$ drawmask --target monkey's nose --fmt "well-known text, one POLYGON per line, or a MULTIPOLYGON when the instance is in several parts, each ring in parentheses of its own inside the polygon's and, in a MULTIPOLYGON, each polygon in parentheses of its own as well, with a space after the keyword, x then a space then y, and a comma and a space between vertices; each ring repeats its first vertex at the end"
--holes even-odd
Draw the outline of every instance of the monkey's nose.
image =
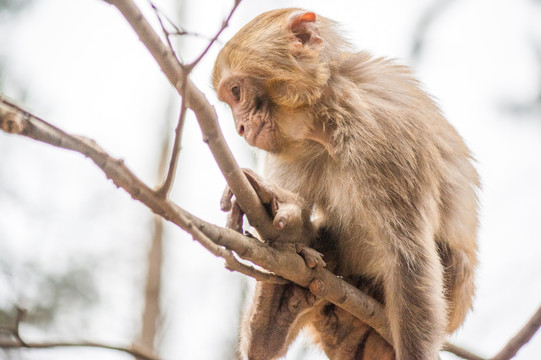
POLYGON ((244 125, 240 125, 238 128, 238 134, 241 136, 243 136, 245 132, 245 128, 244 125))

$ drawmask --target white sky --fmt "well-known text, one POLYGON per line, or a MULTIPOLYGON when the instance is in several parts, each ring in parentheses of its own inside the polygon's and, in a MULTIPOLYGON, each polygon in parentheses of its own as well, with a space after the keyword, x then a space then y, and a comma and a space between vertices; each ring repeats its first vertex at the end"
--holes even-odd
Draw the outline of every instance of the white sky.
MULTIPOLYGON (((541 3, 527 0, 464 0, 453 2, 429 30, 424 50, 415 69, 426 90, 435 96, 452 124, 458 129, 475 154, 483 181, 478 288, 475 309, 452 340, 486 357, 495 354, 541 304, 541 208, 541 112, 518 115, 507 110, 506 104, 531 102, 540 91, 541 69, 540 58, 536 59, 533 44, 541 45, 541 3)), ((98 0, 37 0, 14 20, 0 14, 0 56, 10 79, 5 94, 20 101, 37 114, 65 130, 93 138, 115 157, 121 157, 140 178, 155 185, 160 134, 175 119, 179 101, 148 53, 115 9, 98 0)), ((24 263, 35 262, 47 272, 61 271, 75 264, 92 262, 101 297, 100 303, 83 314, 61 314, 61 322, 46 333, 27 327, 25 335, 66 338, 77 336, 99 341, 130 343, 137 331, 151 219, 149 211, 116 188, 84 157, 0 132, 0 257, 11 259, 15 273, 24 263)), ((235 337, 242 277, 225 271, 222 264, 174 226, 167 226, 164 306, 166 314, 162 355, 168 359, 219 359, 222 346, 235 337)), ((221 39, 226 40, 254 16, 267 9, 294 6, 310 9, 341 22, 345 33, 358 48, 408 63, 413 33, 422 13, 432 2, 427 0, 339 1, 268 1, 244 0, 221 39)), ((172 196, 181 206, 210 221, 223 225, 225 216, 218 211, 218 200, 225 184, 202 138, 194 117, 187 119, 177 180, 172 196)), ((211 67, 220 45, 215 46, 196 70, 192 79, 216 106, 226 137, 242 166, 254 166, 252 153, 234 132, 228 109, 217 102, 210 85, 211 67)), ((181 26, 209 36, 213 35, 231 6, 230 1, 198 0, 185 6, 181 26)), ((27 358, 51 359, 78 358, 123 359, 128 357, 112 352, 30 351, 27 358)), ((205 45, 205 40, 188 38, 183 43, 182 58, 193 59, 205 45)), ((517 359, 538 359, 541 353, 541 336, 536 337, 518 354, 517 359)), ((5 292, 7 285, 0 282, 0 303, 25 302, 5 292)), ((174 1, 158 0, 154 2, 176 19, 174 1)), ((298 345, 286 359, 301 359, 298 345)), ((35 289, 18 286, 28 297, 35 296, 35 289)), ((316 349, 303 359, 316 359, 316 349)), ((145 0, 137 3, 147 10, 145 0)))

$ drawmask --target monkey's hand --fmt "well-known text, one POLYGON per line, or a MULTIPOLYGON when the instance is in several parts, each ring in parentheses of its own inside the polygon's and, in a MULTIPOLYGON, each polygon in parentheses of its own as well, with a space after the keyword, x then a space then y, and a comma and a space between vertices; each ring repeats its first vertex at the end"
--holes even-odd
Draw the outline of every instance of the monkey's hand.
MULTIPOLYGON (((310 219, 311 208, 299 196, 291 192, 266 182, 258 175, 250 169, 243 169, 246 176, 273 220, 273 224, 276 229, 280 230, 282 235, 273 242, 292 243, 296 244, 297 253, 303 257, 308 267, 318 269, 324 267, 323 255, 309 247, 316 237, 316 230, 310 219)), ((226 187, 220 203, 222 211, 228 211, 227 227, 241 233, 243 232, 243 219, 244 213, 237 202, 233 198, 233 194, 228 186, 226 187)))
MULTIPOLYGON (((286 190, 277 187, 264 181, 262 178, 250 169, 242 169, 266 209, 273 219, 273 223, 274 227, 290 234, 300 231, 307 219, 302 218, 307 216, 302 211, 309 213, 303 201, 296 195, 286 190)), ((220 204, 222 211, 229 211, 228 217, 227 226, 239 232, 242 232, 243 219, 244 213, 235 199, 229 187, 225 188, 220 204)))

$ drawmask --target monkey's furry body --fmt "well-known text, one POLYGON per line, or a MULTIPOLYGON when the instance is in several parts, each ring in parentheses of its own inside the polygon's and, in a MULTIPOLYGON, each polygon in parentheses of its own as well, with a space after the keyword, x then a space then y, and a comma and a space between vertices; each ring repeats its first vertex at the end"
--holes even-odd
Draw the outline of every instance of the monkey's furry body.
MULTIPOLYGON (((393 338, 395 354, 398 359, 436 359, 445 335, 458 327, 471 307, 476 263, 477 203, 476 190, 480 182, 469 151, 455 130, 445 119, 430 97, 423 92, 407 68, 389 60, 371 57, 368 53, 355 51, 338 33, 335 22, 300 9, 283 9, 262 14, 247 25, 228 42, 217 58, 213 80, 219 96, 232 107, 237 129, 250 144, 268 151, 265 168, 265 178, 274 185, 298 195, 309 209, 317 213, 335 249, 336 273, 348 277, 360 276, 371 279, 383 289, 383 296, 393 338)), ((274 353, 254 355, 247 351, 247 357, 266 359, 282 355, 288 345, 286 340, 284 346, 274 353)), ((300 327, 292 319, 290 326, 300 327)))

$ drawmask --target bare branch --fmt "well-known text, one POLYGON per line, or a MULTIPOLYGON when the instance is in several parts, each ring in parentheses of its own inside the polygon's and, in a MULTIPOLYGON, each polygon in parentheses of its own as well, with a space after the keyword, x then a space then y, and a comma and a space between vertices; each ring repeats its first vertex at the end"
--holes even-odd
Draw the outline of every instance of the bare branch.
MULTIPOLYGON (((178 160, 179 155, 181 148, 181 142, 186 114, 187 110, 186 104, 185 97, 182 97, 180 114, 175 132, 175 136, 168 172, 163 184, 158 191, 159 195, 163 197, 167 197, 169 193, 173 183, 176 171, 178 160)), ((185 89, 186 79, 184 79, 182 83, 184 88, 182 92, 187 96, 185 89)))
POLYGON ((513 358, 520 349, 525 344, 531 339, 541 326, 541 305, 534 314, 521 330, 517 333, 499 353, 492 360, 507 360, 513 358))
POLYGON ((443 348, 442 350, 445 351, 449 352, 461 358, 468 360, 487 360, 474 354, 466 350, 455 345, 450 343, 446 343, 443 348))
POLYGON ((170 49, 176 57, 176 55, 174 49, 171 42, 169 38, 170 34, 166 29, 162 21, 161 14, 161 13, 155 5, 151 0, 148 0, 149 3, 151 7, 154 11, 163 33, 170 49))
MULTIPOLYGON (((91 342, 78 342, 73 343, 63 342, 28 342, 23 340, 20 334, 19 327, 20 329, 20 324, 27 312, 21 308, 17 308, 14 325, 10 328, 2 328, 1 330, 5 331, 12 335, 15 341, 7 339, 0 338, 0 348, 7 349, 23 348, 30 349, 47 349, 61 347, 87 347, 100 348, 119 351, 132 355, 138 359, 145 360, 158 360, 158 358, 148 354, 143 351, 138 349, 104 344, 91 342)), ((3 125, 2 117, 0 115, 0 126, 3 130, 2 124, 3 125)))
MULTIPOLYGON (((507 360, 512 359, 523 346, 528 343, 541 326, 541 305, 531 318, 521 329, 506 345, 499 353, 490 359, 493 360, 507 360)), ((448 343, 444 346, 443 350, 454 354, 466 360, 485 360, 485 359, 453 344, 448 343)))
MULTIPOLYGON (((170 31, 165 29, 163 22, 161 22, 162 27, 166 32, 168 36, 190 36, 197 37, 211 41, 213 39, 208 36, 202 35, 202 34, 186 30, 178 26, 159 8, 152 2, 149 1, 152 7, 160 19, 165 19, 170 26, 173 27, 174 31, 170 31)), ((110 3, 110 1, 104 0, 110 3)), ((219 42, 219 40, 216 41, 219 42)))
POLYGON ((99 348, 123 352, 142 360, 158 360, 158 358, 136 349, 119 346, 109 345, 99 343, 89 342, 70 343, 68 342, 33 342, 19 343, 17 342, 0 340, 0 348, 9 349, 21 348, 32 349, 49 349, 61 347, 84 347, 99 348))
POLYGON ((221 34, 228 26, 231 18, 241 1, 242 0, 234 0, 234 5, 231 10, 228 16, 223 22, 221 27, 214 37, 211 40, 207 46, 197 59, 192 62, 191 64, 187 65, 187 68, 191 70, 192 69, 196 66, 207 53, 218 38, 221 34))

